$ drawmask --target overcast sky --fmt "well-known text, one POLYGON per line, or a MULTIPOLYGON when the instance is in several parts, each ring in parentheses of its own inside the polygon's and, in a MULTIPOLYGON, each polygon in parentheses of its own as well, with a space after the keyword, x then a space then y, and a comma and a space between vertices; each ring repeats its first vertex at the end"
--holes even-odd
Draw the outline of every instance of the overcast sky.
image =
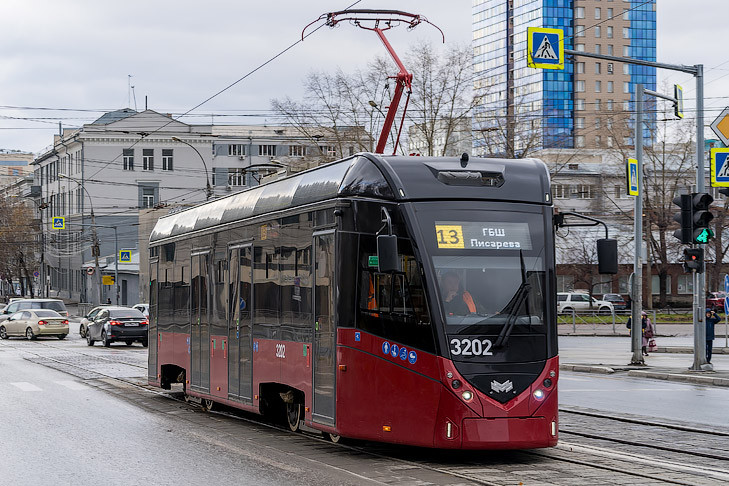
MULTIPOLYGON (((300 38, 302 28, 323 13, 344 9, 356 0, 284 0, 263 2, 220 0, 118 0, 0 0, 1 35, 0 71, 0 148, 38 152, 51 143, 60 119, 67 128, 92 121, 106 111, 123 108, 129 104, 128 77, 130 73, 138 110, 144 108, 144 97, 149 96, 149 108, 165 113, 184 113, 266 61, 300 38)), ((312 70, 352 72, 385 51, 375 35, 344 23, 338 29, 323 28, 234 87, 192 112, 200 116, 185 119, 194 123, 214 123, 273 123, 269 100, 286 96, 300 98, 303 77, 312 70), (225 115, 244 114, 236 119, 225 115)), ((705 65, 706 122, 707 126, 729 102, 729 53, 726 40, 729 3, 724 0, 658 0, 658 62, 705 65)), ((422 14, 445 31, 446 43, 471 43, 471 1, 416 0, 388 1, 360 0, 355 8, 392 8, 422 14)), ((425 39, 438 44, 441 34, 427 24, 410 31, 400 27, 387 35, 397 52, 404 52, 410 44, 425 39)), ((690 75, 659 71, 659 82, 681 83, 685 90, 687 115, 694 116, 694 81, 690 75)))

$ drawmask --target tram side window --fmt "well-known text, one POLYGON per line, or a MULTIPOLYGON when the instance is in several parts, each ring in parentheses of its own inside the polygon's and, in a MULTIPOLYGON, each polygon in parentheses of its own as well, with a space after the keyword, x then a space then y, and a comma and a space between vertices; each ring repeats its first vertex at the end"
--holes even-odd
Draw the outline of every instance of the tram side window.
POLYGON ((174 301, 173 284, 171 280, 171 275, 173 271, 173 265, 169 263, 163 263, 159 265, 159 277, 160 282, 158 286, 158 297, 157 320, 160 331, 170 331, 174 321, 174 301))
POLYGON ((434 352, 434 338, 422 283, 420 269, 417 261, 412 254, 401 254, 402 272, 391 274, 378 273, 376 269, 367 267, 368 257, 376 252, 373 247, 368 253, 367 246, 363 245, 365 250, 361 253, 360 265, 359 298, 357 327, 390 340, 427 351, 434 352))
POLYGON ((174 289, 174 305, 176 332, 188 332, 189 322, 189 310, 188 310, 190 291, 190 270, 189 266, 175 266, 175 272, 176 280, 172 282, 174 289))

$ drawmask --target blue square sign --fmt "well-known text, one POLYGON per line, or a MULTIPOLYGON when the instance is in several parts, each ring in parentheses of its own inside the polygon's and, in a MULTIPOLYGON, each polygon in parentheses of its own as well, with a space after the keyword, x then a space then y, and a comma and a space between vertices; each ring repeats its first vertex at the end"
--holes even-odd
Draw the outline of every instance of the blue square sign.
POLYGON ((711 148, 711 185, 715 187, 729 187, 729 148, 711 148))

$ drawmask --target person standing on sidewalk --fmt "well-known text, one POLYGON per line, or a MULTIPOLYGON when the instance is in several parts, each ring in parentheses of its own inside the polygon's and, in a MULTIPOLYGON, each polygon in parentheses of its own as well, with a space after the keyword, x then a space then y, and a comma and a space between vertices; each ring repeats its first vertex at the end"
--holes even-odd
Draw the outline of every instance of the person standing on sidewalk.
POLYGON ((715 325, 722 320, 720 318, 713 310, 707 309, 705 323, 706 321, 706 356, 707 362, 711 362, 712 353, 713 347, 713 341, 715 338, 715 325))
MULTIPOLYGON (((647 348, 650 340, 654 335, 654 328, 652 323, 648 317, 646 312, 642 310, 641 317, 642 339, 642 353, 644 356, 648 356, 647 348)), ((629 330, 631 327, 631 318, 628 318, 626 326, 629 330)))

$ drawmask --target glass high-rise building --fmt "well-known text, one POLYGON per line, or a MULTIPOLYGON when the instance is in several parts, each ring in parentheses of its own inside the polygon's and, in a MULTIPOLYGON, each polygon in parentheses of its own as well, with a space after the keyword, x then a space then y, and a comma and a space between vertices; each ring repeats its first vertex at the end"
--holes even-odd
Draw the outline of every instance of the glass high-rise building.
MULTIPOLYGON (((579 56, 565 62, 565 70, 529 69, 526 64, 527 27, 561 28, 564 32, 565 49, 652 61, 656 61, 656 23, 655 0, 650 2, 631 0, 473 0, 474 87, 479 99, 474 115, 474 153, 516 156, 543 148, 607 148, 632 145, 634 137, 632 119, 636 83, 643 83, 646 89, 656 90, 656 70, 652 68, 579 56)), ((655 115, 648 114, 648 126, 655 125, 655 115)))

